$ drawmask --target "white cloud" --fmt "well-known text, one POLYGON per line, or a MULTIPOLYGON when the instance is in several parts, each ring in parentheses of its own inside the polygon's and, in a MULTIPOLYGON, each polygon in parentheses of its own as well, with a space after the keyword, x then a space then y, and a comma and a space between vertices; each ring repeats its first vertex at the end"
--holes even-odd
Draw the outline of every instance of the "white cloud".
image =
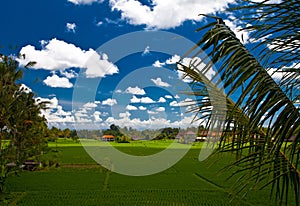
POLYGON ((84 108, 88 110, 90 110, 97 107, 97 104, 94 102, 89 102, 85 104, 84 103, 83 108, 84 108))
POLYGON ((160 107, 155 110, 158 112, 164 112, 165 110, 165 108, 164 107, 160 107))
POLYGON ((164 66, 166 64, 163 62, 158 61, 160 60, 156 60, 152 65, 155 67, 160 68, 164 66))
POLYGON ((137 87, 128 87, 125 91, 125 93, 128 93, 136 95, 145 95, 146 94, 144 90, 136 86, 137 87))
POLYGON ((109 98, 105 100, 102 102, 102 105, 107 105, 112 106, 118 103, 117 102, 117 101, 118 100, 109 98))
POLYGON ((142 54, 142 55, 146 55, 150 53, 150 47, 148 45, 144 50, 142 54))
POLYGON ((93 4, 91 3, 97 2, 101 3, 104 1, 102 0, 68 0, 68 2, 70 2, 76 5, 85 4, 93 4))
POLYGON ((103 21, 98 21, 96 24, 96 26, 99 26, 103 25, 103 21))
POLYGON ((130 101, 132 103, 146 103, 146 104, 150 103, 154 103, 156 102, 149 97, 144 97, 138 98, 135 96, 133 96, 130 101))
POLYGON ((138 108, 134 106, 130 105, 127 105, 126 108, 126 110, 130 110, 130 111, 134 110, 138 110, 138 108))
POLYGON ((179 106, 178 102, 176 101, 172 101, 172 103, 171 101, 169 105, 171 106, 175 106, 173 107, 178 106, 179 106))
POLYGON ((163 97, 160 97, 158 101, 160 103, 165 103, 166 101, 167 100, 163 97))
MULTIPOLYGON (((285 67, 282 69, 271 68, 267 69, 268 74, 276 81, 279 81, 283 79, 286 74, 286 72, 283 72, 286 67, 285 67)), ((294 69, 299 70, 300 68, 300 64, 296 63, 294 63, 287 68, 294 68, 294 69)), ((295 79, 299 80, 298 74, 295 78, 295 79)), ((290 74, 292 74, 291 72, 290 74)), ((296 71, 295 72, 296 74, 296 71)))
POLYGON ((102 122, 103 121, 100 116, 101 114, 101 112, 97 111, 95 111, 93 115, 94 117, 95 122, 102 122))
POLYGON ((203 17, 198 15, 201 13, 204 14, 213 13, 221 10, 227 7, 228 4, 234 2, 234 0, 221 0, 215 1, 207 0, 203 0, 200 2, 196 0, 188 0, 184 1, 180 0, 150 0, 151 6, 144 5, 140 2, 136 0, 109 0, 110 4, 113 10, 121 11, 121 18, 127 20, 130 24, 137 25, 145 25, 149 28, 164 29, 173 28, 181 25, 185 21, 189 20, 196 21, 200 21, 203 17))
MULTIPOLYGON (((131 119, 130 116, 131 116, 129 112, 125 112, 127 113, 120 113, 119 117, 121 118, 117 119, 112 117, 109 117, 105 122, 106 127, 113 123, 121 127, 130 127, 143 130, 144 129, 154 129, 166 127, 175 127, 186 128, 192 126, 190 125, 196 126, 200 123, 191 124, 192 120, 193 120, 193 116, 185 116, 180 118, 179 120, 172 122, 169 120, 162 117, 156 118, 150 118, 146 120, 142 120, 138 118, 135 118, 131 119)), ((155 115, 158 113, 153 111, 148 111, 150 115, 155 115)))
POLYGON ((163 87, 170 87, 170 84, 169 84, 165 82, 163 82, 161 78, 156 78, 158 79, 151 79, 151 80, 156 86, 163 87))
POLYGON ((50 98, 52 99, 38 97, 36 100, 38 102, 44 101, 49 102, 47 110, 41 110, 42 114, 43 115, 44 115, 48 122, 49 126, 64 123, 72 123, 75 121, 73 116, 71 112, 69 111, 65 111, 61 105, 60 106, 58 100, 56 97, 50 98))
POLYGON ((145 111, 147 108, 143 106, 139 106, 139 110, 145 111))
POLYGON ((139 103, 142 101, 134 95, 131 99, 130 102, 133 103, 139 103))
POLYGON ((115 90, 114 93, 118 94, 122 93, 122 90, 118 89, 119 90, 115 90))
POLYGON ((165 98, 169 99, 173 99, 174 98, 170 95, 165 95, 165 98))
POLYGON ((247 43, 249 40, 249 36, 250 34, 246 30, 242 30, 241 31, 242 27, 237 25, 238 22, 239 24, 239 20, 234 17, 229 17, 230 20, 224 20, 224 22, 235 34, 238 39, 243 43, 247 43))
POLYGON ((76 31, 76 27, 77 27, 75 23, 67 23, 66 26, 66 28, 68 32, 72 32, 75 33, 76 31))
POLYGON ((99 54, 94 50, 90 49, 87 51, 81 49, 73 44, 64 42, 55 38, 48 42, 46 41, 41 42, 43 47, 41 50, 37 50, 34 46, 28 45, 24 47, 20 50, 20 54, 25 54, 26 59, 18 59, 20 66, 25 66, 29 61, 33 61, 37 62, 32 68, 36 69, 57 70, 63 70, 74 67, 83 69, 87 69, 85 73, 88 78, 105 77, 106 75, 110 75, 118 73, 118 68, 113 63, 109 62, 108 57, 105 53, 99 54))
POLYGON ((105 22, 108 24, 112 24, 117 25, 119 24, 120 20, 114 20, 107 18, 105 18, 105 22))
POLYGON ((70 79, 78 77, 78 75, 74 70, 66 71, 64 70, 60 70, 60 75, 61 75, 69 79, 70 79))
POLYGON ((121 118, 128 118, 132 115, 127 111, 123 113, 120 113, 119 116, 121 118))
POLYGON ((158 114, 158 112, 156 111, 148 110, 147 113, 151 115, 158 114))
POLYGON ((48 86, 56 88, 72 88, 73 86, 73 84, 69 81, 70 80, 64 77, 60 77, 55 74, 51 75, 53 76, 48 76, 43 82, 48 86))
MULTIPOLYGON (((203 75, 209 79, 210 81, 216 74, 216 73, 211 66, 210 68, 206 68, 205 67, 206 65, 206 64, 202 62, 202 60, 198 57, 194 57, 196 58, 186 58, 182 59, 181 64, 188 66, 193 65, 192 70, 194 66, 195 68, 193 69, 196 69, 200 71, 202 71, 202 75, 203 75), (205 69, 205 71, 203 71, 204 67, 205 69)), ((192 80, 189 76, 185 76, 185 75, 182 71, 178 71, 178 76, 181 80, 182 78, 184 82, 191 82, 192 80)), ((179 69, 183 66, 179 65, 178 66, 179 69)))
POLYGON ((141 100, 141 103, 154 103, 156 102, 149 97, 143 97, 139 100, 141 100))
POLYGON ((180 61, 181 57, 180 56, 175 54, 175 55, 170 58, 166 60, 166 64, 175 64, 180 61))

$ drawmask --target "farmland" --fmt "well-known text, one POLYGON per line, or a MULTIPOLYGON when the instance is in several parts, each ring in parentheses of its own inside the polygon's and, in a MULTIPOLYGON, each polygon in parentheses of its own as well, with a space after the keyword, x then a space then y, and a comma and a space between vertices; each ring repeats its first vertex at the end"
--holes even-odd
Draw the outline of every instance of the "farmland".
MULTIPOLYGON (((60 162, 60 168, 49 168, 45 170, 30 172, 25 171, 18 176, 8 178, 7 191, 10 195, 7 201, 11 205, 26 205, 30 206, 39 205, 273 205, 269 199, 269 187, 262 190, 251 191, 246 198, 243 199, 239 196, 234 198, 230 196, 232 189, 232 184, 236 179, 225 180, 233 171, 218 172, 233 158, 229 154, 225 154, 211 157, 203 162, 198 162, 198 155, 203 143, 198 143, 191 148, 185 157, 172 167, 160 173, 152 175, 139 177, 127 176, 111 172, 100 166, 87 154, 81 144, 66 140, 60 140, 57 145, 51 142, 50 147, 60 152, 55 152, 60 162)), ((146 155, 153 154, 160 151, 171 142, 151 141, 148 142, 135 142, 124 144, 111 143, 117 148, 125 153, 139 155, 146 155)), ((288 205, 294 205, 291 198, 288 205)))

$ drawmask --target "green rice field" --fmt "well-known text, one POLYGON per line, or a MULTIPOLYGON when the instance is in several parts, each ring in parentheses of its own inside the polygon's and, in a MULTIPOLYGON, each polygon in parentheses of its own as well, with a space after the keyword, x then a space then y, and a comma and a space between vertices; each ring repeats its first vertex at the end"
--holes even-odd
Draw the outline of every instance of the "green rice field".
MULTIPOLYGON (((53 150, 57 150, 56 155, 60 162, 60 167, 31 172, 25 171, 18 176, 13 176, 8 179, 6 191, 8 195, 7 200, 2 205, 50 206, 55 205, 126 205, 130 206, 151 205, 155 206, 160 205, 182 206, 187 205, 195 206, 202 205, 208 206, 253 205, 272 205, 276 204, 269 199, 269 187, 262 190, 253 190, 244 198, 242 193, 237 196, 232 196, 232 186, 236 179, 225 180, 234 171, 219 171, 234 158, 228 154, 213 156, 202 162, 198 162, 198 156, 203 143, 198 143, 194 145, 184 157, 178 163, 166 170, 157 174, 146 176, 136 177, 123 175, 111 172, 97 164, 86 152, 80 143, 76 143, 68 140, 60 140, 57 145, 54 142, 49 145, 53 150)), ((117 148, 125 153, 139 155, 146 155, 153 154, 160 151, 171 143, 169 142, 150 141, 146 142, 141 142, 123 143, 125 144, 111 143, 117 148)), ((295 205, 292 198, 288 201, 288 205, 295 205)), ((100 142, 98 146, 102 146, 100 142)))

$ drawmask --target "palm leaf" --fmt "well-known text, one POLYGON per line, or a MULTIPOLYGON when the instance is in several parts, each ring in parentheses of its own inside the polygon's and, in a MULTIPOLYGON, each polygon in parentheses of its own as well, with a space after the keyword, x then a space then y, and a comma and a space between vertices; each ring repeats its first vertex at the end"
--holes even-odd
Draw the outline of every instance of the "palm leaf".
MULTIPOLYGON (((224 96, 220 90, 220 80, 223 81, 227 108, 226 117, 226 123, 225 127, 231 130, 231 135, 223 135, 219 147, 219 151, 224 152, 230 151, 237 153, 237 160, 230 166, 235 168, 240 167, 245 168, 235 174, 239 174, 246 170, 251 172, 242 175, 243 183, 240 187, 242 191, 259 186, 264 187, 270 183, 278 199, 282 200, 287 197, 291 187, 295 194, 297 205, 299 202, 299 172, 297 168, 298 162, 300 137, 296 134, 296 130, 300 127, 300 115, 298 110, 279 84, 269 75, 266 69, 260 63, 246 48, 237 38, 233 32, 216 17, 217 21, 197 30, 206 32, 194 48, 187 52, 186 56, 195 53, 194 58, 204 50, 211 59, 207 66, 216 65, 218 75, 221 79, 215 83, 204 81, 200 71, 196 69, 195 61, 185 69, 181 64, 181 70, 194 80, 192 84, 205 83, 208 89, 214 88, 214 92, 224 96), (295 134, 295 141, 288 145, 284 142, 295 134), (267 178, 271 175, 273 176, 272 180, 266 183, 267 178), (234 102, 230 97, 235 97, 234 102), (267 127, 264 131, 263 127, 267 127)), ((199 108, 198 115, 203 106, 198 102, 199 108)), ((203 93, 201 97, 203 100, 203 93)))

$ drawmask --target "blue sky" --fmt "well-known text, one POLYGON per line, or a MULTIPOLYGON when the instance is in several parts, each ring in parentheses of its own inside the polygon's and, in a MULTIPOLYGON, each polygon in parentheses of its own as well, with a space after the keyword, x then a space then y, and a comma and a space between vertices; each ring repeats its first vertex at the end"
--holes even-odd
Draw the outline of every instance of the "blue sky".
MULTIPOLYGON (((185 113, 184 102, 194 99, 180 93, 188 87, 188 79, 182 80, 182 75, 171 68, 187 50, 189 44, 175 42, 165 46, 175 47, 167 52, 162 48, 154 49, 153 41, 140 41, 133 38, 132 32, 140 32, 138 38, 151 33, 156 39, 156 33, 163 31, 189 42, 196 42, 202 35, 194 31, 198 28, 208 20, 198 16, 199 13, 212 14, 218 14, 225 18, 225 22, 240 36, 238 32, 240 22, 235 19, 233 14, 221 12, 235 2, 231 0, 185 0, 50 0, 33 0, 28 1, 12 0, 1 2, 2 11, 0 15, 2 20, 1 24, 0 37, 1 52, 7 54, 25 53, 26 59, 19 59, 21 67, 29 61, 37 61, 36 65, 32 68, 24 70, 24 77, 21 82, 31 89, 36 95, 37 99, 51 101, 50 109, 44 112, 50 126, 78 128, 100 129, 106 128, 112 123, 122 126, 133 127, 138 129, 159 128, 166 126, 185 127, 190 125, 193 115, 185 113), (126 52, 118 59, 113 57, 117 51, 122 49, 126 52), (129 49, 138 43, 139 49, 133 52, 129 49), (130 33, 128 41, 121 38, 130 33), (113 45, 117 40, 122 40, 117 46, 113 45), (10 46, 17 47, 16 51, 11 51, 10 46), (177 50, 180 46, 181 51, 177 50)), ((246 44, 250 35, 244 32, 244 39, 246 44)))

